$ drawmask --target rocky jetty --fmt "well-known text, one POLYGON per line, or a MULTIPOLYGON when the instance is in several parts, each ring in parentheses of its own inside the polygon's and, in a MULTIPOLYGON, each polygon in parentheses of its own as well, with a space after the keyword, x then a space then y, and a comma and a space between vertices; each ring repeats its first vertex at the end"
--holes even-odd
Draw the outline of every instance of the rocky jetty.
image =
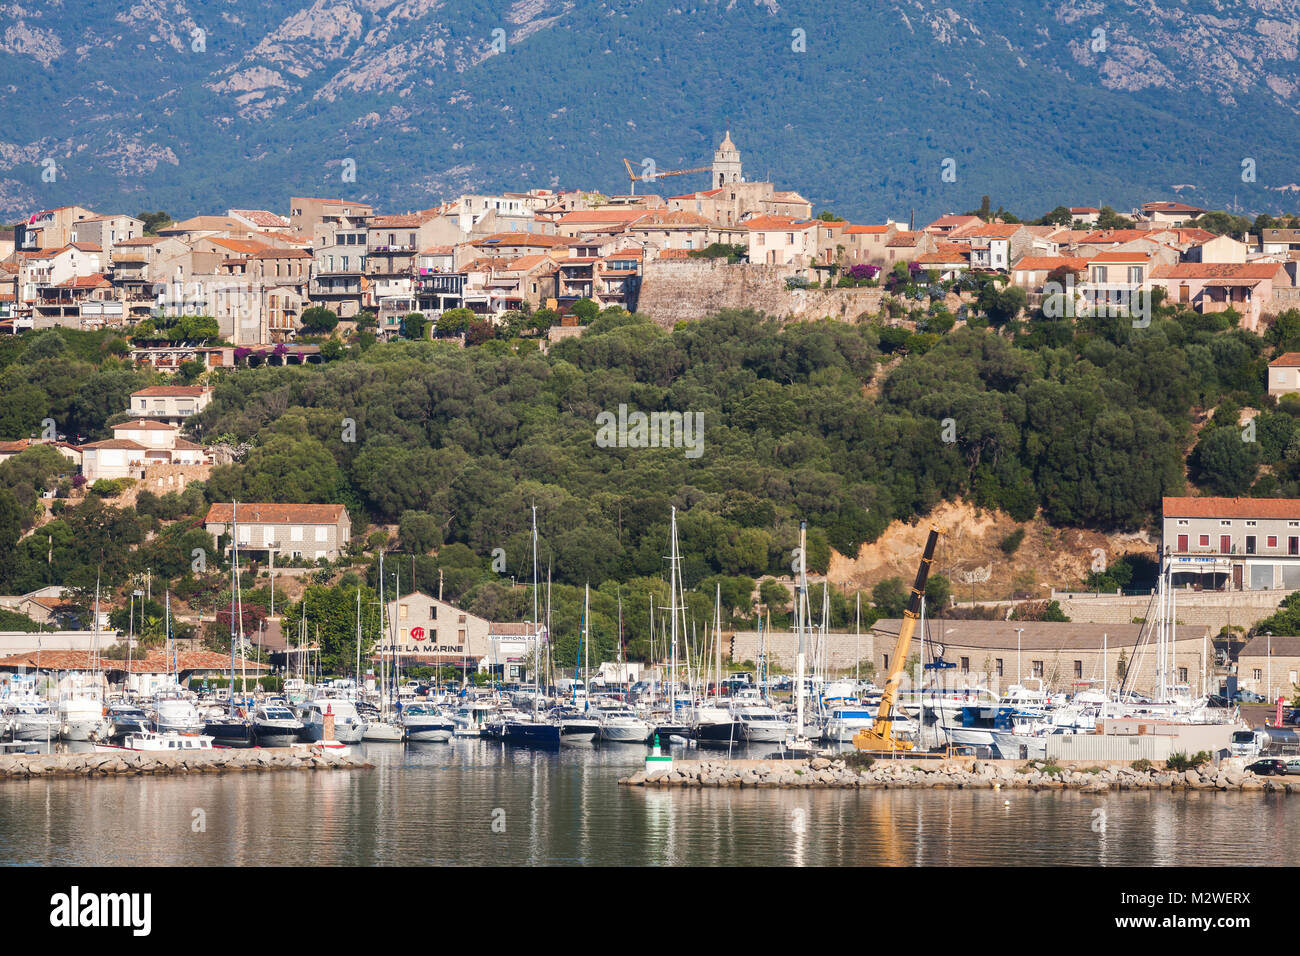
POLYGON ((1198 790, 1300 793, 1300 779, 1259 777, 1240 768, 1239 761, 1225 761, 1218 766, 1204 766, 1196 770, 1179 771, 1158 767, 1139 769, 1123 764, 1060 767, 1039 761, 1027 764, 1003 761, 878 760, 867 767, 854 768, 842 760, 820 757, 807 760, 675 762, 673 768, 648 775, 642 771, 619 781, 623 786, 674 787, 844 788, 906 789, 1073 790, 1090 793, 1132 790, 1198 790))
POLYGON ((370 768, 374 766, 350 755, 328 750, 300 748, 201 749, 183 753, 161 753, 137 751, 99 752, 0 756, 0 778, 7 779, 70 776, 98 777, 115 776, 278 771, 283 770, 334 770, 370 768))

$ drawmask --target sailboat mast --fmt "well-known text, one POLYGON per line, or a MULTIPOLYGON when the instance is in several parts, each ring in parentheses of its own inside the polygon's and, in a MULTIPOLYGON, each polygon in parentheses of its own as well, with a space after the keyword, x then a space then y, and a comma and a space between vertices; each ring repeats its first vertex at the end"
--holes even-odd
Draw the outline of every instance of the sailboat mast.
POLYGON ((806 521, 801 521, 800 526, 799 567, 800 577, 797 589, 797 623, 796 690, 797 736, 802 737, 804 732, 804 687, 803 683, 805 666, 804 614, 807 582, 806 575, 807 554, 806 549, 806 521))
POLYGON ((231 649, 229 695, 228 713, 233 717, 234 713, 234 685, 237 593, 238 588, 237 577, 237 544, 238 540, 237 525, 237 502, 232 499, 232 559, 231 582, 232 587, 231 600, 231 649))
POLYGON ((678 621, 676 601, 677 597, 677 549, 676 510, 674 505, 671 510, 670 549, 670 614, 671 618, 670 671, 671 679, 669 689, 670 713, 675 714, 676 708, 676 700, 678 621))
POLYGON ((716 690, 715 697, 720 698, 721 694, 722 673, 721 654, 721 642, 720 638, 721 630, 720 601, 720 581, 715 583, 715 611, 714 634, 716 666, 716 690))

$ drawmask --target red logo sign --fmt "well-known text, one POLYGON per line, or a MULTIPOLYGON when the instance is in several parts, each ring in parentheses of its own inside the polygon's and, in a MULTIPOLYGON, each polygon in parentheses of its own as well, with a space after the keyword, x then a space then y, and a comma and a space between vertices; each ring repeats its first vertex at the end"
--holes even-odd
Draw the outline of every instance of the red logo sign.
POLYGON ((425 638, 425 633, 423 627, 416 626, 411 629, 410 634, 413 639, 417 641, 423 641, 425 638))

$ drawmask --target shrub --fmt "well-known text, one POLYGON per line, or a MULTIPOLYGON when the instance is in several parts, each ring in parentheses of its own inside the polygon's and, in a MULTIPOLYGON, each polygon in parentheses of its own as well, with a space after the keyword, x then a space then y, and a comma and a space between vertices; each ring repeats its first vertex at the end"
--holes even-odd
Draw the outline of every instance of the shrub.
POLYGON ((1025 528, 1019 527, 1007 535, 1000 541, 998 546, 1003 552, 1009 556, 1013 555, 1022 544, 1025 534, 1025 528))
POLYGON ((1181 772, 1191 769, 1196 769, 1210 762, 1212 755, 1206 751, 1201 751, 1189 756, 1184 753, 1175 753, 1170 755, 1166 762, 1166 768, 1181 772))

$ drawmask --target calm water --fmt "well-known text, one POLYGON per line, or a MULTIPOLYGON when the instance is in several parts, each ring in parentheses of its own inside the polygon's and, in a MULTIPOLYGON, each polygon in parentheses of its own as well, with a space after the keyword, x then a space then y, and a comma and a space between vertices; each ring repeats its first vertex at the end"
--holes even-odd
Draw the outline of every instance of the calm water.
POLYGON ((361 745, 375 771, 0 782, 0 863, 72 865, 454 864, 751 865, 1127 865, 1296 863, 1300 852, 1279 836, 1300 828, 1300 797, 1211 793, 1093 795, 979 791, 881 791, 653 790, 619 787, 616 780, 640 768, 644 749, 619 745, 543 751, 478 740, 460 740, 450 744, 361 745), (1096 807, 1106 811, 1105 833, 1094 831, 1096 807), (206 830, 194 832, 200 809, 206 830))

